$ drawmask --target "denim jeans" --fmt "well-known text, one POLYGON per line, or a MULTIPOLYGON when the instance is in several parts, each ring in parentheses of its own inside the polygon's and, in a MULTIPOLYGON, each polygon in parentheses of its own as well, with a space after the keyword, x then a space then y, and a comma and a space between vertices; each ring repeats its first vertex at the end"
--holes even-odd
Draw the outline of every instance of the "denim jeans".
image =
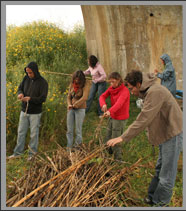
MULTIPOLYGON (((104 143, 105 143, 110 139, 118 137, 122 135, 124 131, 124 127, 125 127, 127 120, 118 120, 110 118, 108 121, 107 130, 106 135, 104 139, 104 143)), ((114 155, 114 158, 118 160, 122 160, 122 147, 121 143, 120 143, 110 148, 112 149, 109 150, 113 151, 114 155)))
POLYGON ((170 201, 172 196, 173 188, 175 184, 176 177, 177 171, 177 164, 179 157, 180 151, 182 150, 183 134, 184 133, 180 133, 180 134, 170 139, 164 143, 159 145, 159 155, 155 169, 155 175, 152 180, 149 186, 148 191, 148 195, 149 199, 151 199, 154 204, 162 206, 168 204, 170 201))
POLYGON ((70 109, 67 114, 67 131, 66 135, 67 139, 67 147, 72 149, 73 143, 74 126, 75 124, 75 134, 76 132, 75 144, 76 146, 82 143, 82 127, 85 115, 85 109, 70 109))
POLYGON ((96 84, 92 82, 92 84, 89 95, 87 102, 86 101, 87 105, 86 112, 88 112, 90 108, 94 98, 96 94, 97 91, 98 93, 98 114, 99 116, 103 114, 102 110, 101 110, 99 102, 99 98, 103 92, 104 93, 106 90, 106 82, 100 82, 96 83, 96 84))
POLYGON ((30 151, 29 149, 29 156, 31 156, 35 153, 37 152, 39 135, 39 130, 41 115, 41 113, 37 114, 27 114, 25 115, 23 111, 21 111, 20 116, 18 130, 17 144, 14 150, 14 155, 19 155, 23 153, 25 144, 25 140, 28 129, 30 126, 30 141, 29 145, 31 149, 30 151))

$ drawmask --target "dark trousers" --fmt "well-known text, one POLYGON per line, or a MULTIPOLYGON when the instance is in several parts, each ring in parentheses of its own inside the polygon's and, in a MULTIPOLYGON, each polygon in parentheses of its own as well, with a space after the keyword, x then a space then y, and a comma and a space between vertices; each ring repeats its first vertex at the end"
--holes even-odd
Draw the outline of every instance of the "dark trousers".
MULTIPOLYGON (((107 132, 105 137, 104 142, 105 143, 110 139, 118 137, 122 135, 124 131, 124 128, 126 124, 127 120, 117 120, 110 118, 108 122, 107 128, 107 132)), ((122 147, 121 143, 120 143, 110 148, 110 151, 113 151, 114 155, 114 158, 117 160, 122 160, 123 156, 121 155, 123 154, 122 151, 122 147)))

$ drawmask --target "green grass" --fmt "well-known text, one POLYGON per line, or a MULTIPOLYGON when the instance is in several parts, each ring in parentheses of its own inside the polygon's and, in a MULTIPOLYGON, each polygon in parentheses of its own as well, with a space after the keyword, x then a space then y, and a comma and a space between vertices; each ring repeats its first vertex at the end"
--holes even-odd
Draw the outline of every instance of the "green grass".
MULTIPOLYGON (((44 152, 58 148, 55 142, 66 148, 66 99, 68 87, 70 81, 70 77, 58 76, 51 74, 47 74, 44 70, 49 70, 50 72, 71 73, 78 69, 86 70, 87 66, 87 56, 84 32, 84 28, 77 28, 69 34, 66 34, 55 26, 47 23, 33 23, 22 27, 15 27, 7 29, 7 47, 6 94, 6 149, 7 156, 11 154, 16 144, 17 132, 20 110, 20 102, 17 102, 17 88, 24 75, 24 68, 30 60, 35 60, 38 62, 41 75, 45 77, 49 84, 49 90, 47 99, 43 106, 43 113, 41 121, 39 144, 38 152, 44 152)), ((137 169, 130 174, 130 179, 131 189, 130 187, 131 198, 137 200, 140 206, 146 206, 142 200, 147 193, 148 186, 154 173, 154 169, 158 155, 158 147, 155 148, 155 154, 152 156, 152 147, 148 142, 145 130, 136 137, 127 143, 122 143, 123 149, 123 159, 126 163, 121 165, 125 165, 129 167, 140 159, 141 161, 137 169)), ((29 142, 29 133, 27 134, 25 152, 21 158, 6 161, 6 171, 7 195, 9 195, 11 183, 21 177, 29 167, 30 163, 27 160, 28 153, 27 146, 29 142)), ((90 111, 86 114, 83 126, 83 143, 89 143, 92 139, 99 146, 99 140, 95 138, 95 132, 100 122, 97 112, 97 99, 95 99, 91 107, 90 111)), ((177 207, 182 206, 183 197, 183 175, 182 154, 181 154, 178 167, 178 172, 170 206, 177 207)), ((131 95, 130 112, 130 117, 127 122, 125 130, 136 118, 140 111, 136 106, 136 98, 131 95)), ((108 119, 104 119, 102 123, 100 136, 104 138, 108 119)), ((109 100, 107 100, 109 106, 109 100)))
MULTIPOLYGON (((129 166, 129 167, 140 159, 142 159, 137 169, 130 175, 131 193, 131 198, 135 200, 139 203, 141 207, 145 207, 149 205, 144 204, 143 199, 147 194, 148 186, 156 170, 154 170, 158 156, 159 151, 158 147, 153 148, 151 144, 149 144, 145 131, 144 131, 127 143, 122 143, 123 151, 123 160, 127 163, 123 165, 129 166)), ((85 143, 94 138, 95 131, 98 125, 100 120, 97 114, 97 100, 94 100, 93 104, 90 110, 87 114, 84 122, 83 129, 83 134, 85 143)), ((183 181, 182 176, 183 172, 182 159, 182 154, 181 154, 178 166, 178 172, 175 186, 173 190, 173 196, 169 206, 176 207, 182 206, 182 199, 183 181)), ((136 97, 131 96, 130 109, 130 116, 127 122, 125 131, 129 125, 135 120, 140 111, 140 110, 136 105, 136 97)), ((104 137, 106 131, 107 119, 104 119, 102 126, 102 131, 101 135, 104 137)), ((99 142, 97 139, 97 145, 99 142)))
MULTIPOLYGON (((142 208, 148 206, 143 203, 144 196, 146 196, 147 192, 148 186, 154 173, 154 169, 158 155, 158 147, 155 148, 155 153, 156 154, 152 155, 152 146, 148 142, 145 132, 142 132, 136 137, 127 143, 123 143, 123 160, 127 163, 120 165, 125 165, 129 167, 140 159, 142 159, 138 167, 135 171, 131 172, 130 177, 130 181, 131 189, 130 187, 131 198, 139 203, 142 208)), ((23 157, 19 159, 15 159, 7 162, 7 194, 9 194, 9 190, 8 186, 10 185, 12 181, 16 180, 23 175, 28 168, 30 164, 26 161, 27 155, 27 150, 23 157)), ((86 115, 83 126, 83 141, 87 143, 91 140, 94 139, 95 131, 100 121, 100 120, 97 114, 97 101, 95 100, 90 110, 86 115)), ((174 189, 172 200, 169 206, 177 207, 182 206, 182 192, 183 188, 182 186, 183 182, 182 173, 182 154, 179 161, 178 172, 176 182, 174 189)), ((39 149, 40 152, 51 150, 56 148, 55 140, 55 136, 48 139, 40 140, 39 149)), ((129 118, 125 129, 133 122, 140 111, 136 106, 135 102, 135 98, 132 97, 130 107, 130 118, 129 118)), ((101 135, 104 136, 106 128, 107 123, 107 119, 104 119, 102 126, 101 135)), ((66 146, 66 139, 65 128, 63 134, 63 144, 61 141, 61 146, 66 146)), ((99 146, 99 141, 95 139, 95 141, 99 146)), ((63 123, 66 124, 66 122, 63 123)))

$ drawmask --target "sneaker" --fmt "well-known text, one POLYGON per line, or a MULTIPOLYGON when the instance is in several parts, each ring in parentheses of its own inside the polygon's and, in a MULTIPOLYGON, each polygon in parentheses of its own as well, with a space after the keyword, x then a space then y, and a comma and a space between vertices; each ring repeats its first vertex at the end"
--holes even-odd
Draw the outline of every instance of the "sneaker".
POLYGON ((30 156, 27 158, 27 161, 31 161, 33 158, 34 157, 30 156))
POLYGON ((144 199, 144 203, 151 205, 155 205, 154 204, 151 199, 148 198, 150 197, 145 197, 144 199))
POLYGON ((122 156, 114 155, 114 159, 117 161, 123 161, 123 160, 122 156))
POLYGON ((11 159, 20 157, 22 155, 15 155, 13 154, 9 156, 8 155, 7 159, 11 159))
POLYGON ((110 147, 108 148, 108 152, 111 156, 113 154, 113 150, 112 147, 110 147))

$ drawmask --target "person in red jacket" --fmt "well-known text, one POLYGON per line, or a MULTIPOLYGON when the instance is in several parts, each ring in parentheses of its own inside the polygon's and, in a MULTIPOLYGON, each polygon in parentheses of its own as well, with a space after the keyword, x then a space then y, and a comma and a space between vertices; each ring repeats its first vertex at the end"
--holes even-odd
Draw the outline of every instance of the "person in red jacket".
MULTIPOLYGON (((104 140, 105 144, 110 138, 115 138, 122 135, 123 134, 126 121, 129 117, 130 94, 130 93, 128 89, 124 84, 120 74, 117 72, 113 72, 109 75, 108 79, 110 84, 110 87, 101 95, 99 99, 100 105, 101 108, 104 113, 103 117, 109 117, 106 136, 104 140), (106 100, 109 96, 110 98, 111 104, 111 108, 107 108, 106 100)), ((122 150, 121 145, 115 145, 114 147, 110 147, 109 149, 109 153, 112 154, 114 153, 114 158, 117 160, 122 160, 122 150)))

